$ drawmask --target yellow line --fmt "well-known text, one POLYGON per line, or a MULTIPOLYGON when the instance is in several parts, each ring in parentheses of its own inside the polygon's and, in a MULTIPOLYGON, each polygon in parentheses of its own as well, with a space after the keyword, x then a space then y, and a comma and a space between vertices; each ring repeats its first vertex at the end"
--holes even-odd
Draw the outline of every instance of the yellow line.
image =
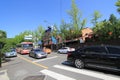
POLYGON ((38 66, 44 68, 44 69, 48 69, 48 67, 37 63, 33 62, 30 60, 20 56, 17 56, 20 58, 28 62, 38 66))

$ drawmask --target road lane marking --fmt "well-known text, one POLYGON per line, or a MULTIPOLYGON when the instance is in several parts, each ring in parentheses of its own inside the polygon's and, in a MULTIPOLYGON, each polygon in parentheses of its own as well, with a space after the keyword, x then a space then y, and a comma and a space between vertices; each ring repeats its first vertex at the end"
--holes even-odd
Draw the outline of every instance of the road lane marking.
POLYGON ((77 73, 82 74, 93 77, 98 78, 105 80, 120 80, 120 77, 118 77, 114 76, 114 77, 109 74, 106 74, 106 75, 98 72, 86 70, 74 68, 69 67, 60 65, 54 65, 53 67, 60 69, 69 71, 77 73))
POLYGON ((10 80, 7 74, 7 70, 4 70, 0 71, 0 80, 10 80))
POLYGON ((43 59, 32 61, 33 62, 39 62, 51 59, 57 58, 59 56, 54 56, 52 57, 51 57, 43 59))
POLYGON ((38 66, 44 68, 44 69, 48 69, 48 67, 41 64, 40 64, 33 62, 32 61, 21 56, 17 56, 20 58, 28 62, 38 66))
POLYGON ((49 70, 45 69, 41 71, 40 72, 53 78, 57 80, 76 80, 76 79, 69 77, 63 75, 49 70))

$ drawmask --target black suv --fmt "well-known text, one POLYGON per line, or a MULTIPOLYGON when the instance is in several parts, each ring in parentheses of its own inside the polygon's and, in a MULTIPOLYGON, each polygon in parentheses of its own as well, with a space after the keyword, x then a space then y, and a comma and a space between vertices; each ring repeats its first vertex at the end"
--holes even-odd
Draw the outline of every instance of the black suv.
POLYGON ((120 71, 120 46, 107 46, 103 45, 105 46, 89 46, 82 48, 75 50, 77 51, 72 52, 68 52, 67 61, 72 62, 77 68, 92 67, 105 69, 117 71, 120 71))

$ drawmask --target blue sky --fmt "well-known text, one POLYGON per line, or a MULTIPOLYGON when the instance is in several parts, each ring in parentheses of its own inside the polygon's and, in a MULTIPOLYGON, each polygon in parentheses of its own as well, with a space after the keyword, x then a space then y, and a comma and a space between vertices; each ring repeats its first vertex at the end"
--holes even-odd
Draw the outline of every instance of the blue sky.
MULTIPOLYGON (((57 24, 57 26, 59 26, 61 22, 61 19, 63 19, 67 22, 70 22, 70 18, 68 14, 67 15, 67 11, 71 9, 71 0, 0 0, 0 30, 2 30, 6 31, 7 35, 8 38, 15 37, 13 36, 20 34, 18 33, 23 32, 26 30, 36 30, 38 26, 42 25, 46 29, 48 25, 57 24), (47 22, 44 21, 46 20, 47 22)), ((98 11, 102 14, 102 18, 100 20, 108 19, 110 15, 110 14, 114 14, 118 19, 120 15, 118 14, 116 10, 118 8, 115 6, 115 2, 118 0, 76 0, 76 3, 82 14, 82 18, 86 18, 87 20, 86 28, 87 27, 91 27, 92 25, 90 22, 90 20, 92 19, 92 15, 96 9, 98 11)))

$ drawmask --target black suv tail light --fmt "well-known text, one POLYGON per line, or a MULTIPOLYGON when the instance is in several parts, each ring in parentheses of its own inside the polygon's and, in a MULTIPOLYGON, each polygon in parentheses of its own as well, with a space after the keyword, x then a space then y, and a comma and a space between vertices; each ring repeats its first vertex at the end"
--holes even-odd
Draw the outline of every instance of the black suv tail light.
POLYGON ((67 53, 67 57, 71 56, 72 53, 67 53))

